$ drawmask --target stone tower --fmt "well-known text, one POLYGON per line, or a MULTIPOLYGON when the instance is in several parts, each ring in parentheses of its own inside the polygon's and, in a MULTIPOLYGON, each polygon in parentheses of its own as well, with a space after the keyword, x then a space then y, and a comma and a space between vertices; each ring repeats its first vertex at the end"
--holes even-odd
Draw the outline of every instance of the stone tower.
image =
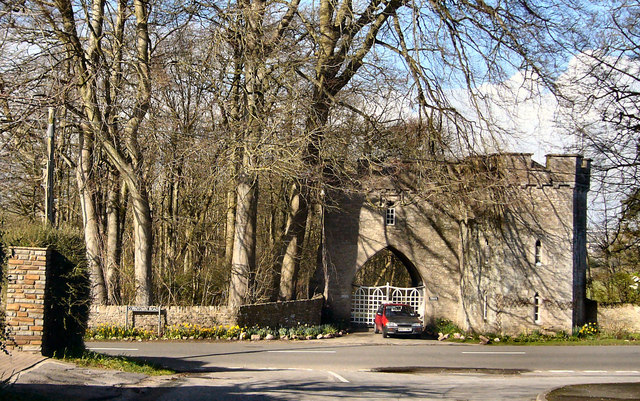
POLYGON ((355 274, 372 256, 384 249, 392 251, 406 266, 414 286, 425 286, 424 314, 427 322, 437 318, 448 318, 464 329, 501 333, 515 333, 534 330, 569 331, 585 322, 586 252, 586 216, 591 162, 578 155, 548 155, 544 166, 532 161, 531 154, 512 153, 469 158, 457 163, 427 167, 398 162, 363 166, 360 190, 330 193, 332 204, 325 213, 325 258, 316 275, 319 289, 325 292, 328 316, 335 320, 349 320, 351 312, 352 285, 355 274), (443 173, 431 179, 428 174, 436 170, 443 173))

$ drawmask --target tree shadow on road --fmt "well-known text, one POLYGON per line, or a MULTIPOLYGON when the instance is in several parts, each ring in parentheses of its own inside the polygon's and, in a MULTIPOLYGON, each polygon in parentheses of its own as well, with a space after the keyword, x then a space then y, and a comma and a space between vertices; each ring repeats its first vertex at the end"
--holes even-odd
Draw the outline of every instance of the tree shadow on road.
MULTIPOLYGON (((78 385, 34 383, 17 383, 0 392, 0 400, 29 399, 30 395, 35 395, 37 400, 68 400, 87 401, 110 400, 139 400, 143 401, 182 400, 196 401, 203 400, 304 400, 316 399, 320 400, 331 399, 397 399, 401 398, 424 399, 442 398, 447 391, 442 389, 435 390, 421 389, 404 385, 400 379, 397 385, 379 384, 373 383, 365 385, 360 384, 342 383, 327 373, 326 380, 310 380, 298 376, 300 371, 288 377, 289 370, 277 370, 269 372, 269 379, 256 380, 255 376, 266 372, 247 369, 224 369, 224 373, 213 374, 207 373, 182 374, 166 377, 159 385, 147 384, 115 386, 78 385), (280 378, 274 380, 273 373, 280 378)), ((324 374, 318 371, 312 375, 324 374)))

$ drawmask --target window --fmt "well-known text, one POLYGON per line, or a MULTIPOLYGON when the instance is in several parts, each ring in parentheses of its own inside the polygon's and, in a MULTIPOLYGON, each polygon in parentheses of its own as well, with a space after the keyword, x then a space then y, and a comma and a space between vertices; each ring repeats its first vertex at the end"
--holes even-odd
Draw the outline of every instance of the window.
POLYGON ((536 267, 541 265, 541 241, 539 240, 537 240, 535 244, 535 250, 534 259, 536 267))
POLYGON ((541 322, 540 315, 540 297, 538 293, 536 292, 534 296, 533 302, 534 306, 534 321, 537 325, 541 322))
POLYGON ((385 224, 388 226, 394 226, 396 222, 396 217, 395 208, 387 208, 386 211, 385 220, 385 224))

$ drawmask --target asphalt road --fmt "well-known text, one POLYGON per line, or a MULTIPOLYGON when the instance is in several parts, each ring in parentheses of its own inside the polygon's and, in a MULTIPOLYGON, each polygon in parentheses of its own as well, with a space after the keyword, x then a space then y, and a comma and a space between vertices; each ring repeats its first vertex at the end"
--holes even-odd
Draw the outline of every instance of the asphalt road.
POLYGON ((615 375, 526 373, 515 375, 506 375, 467 373, 423 374, 392 374, 356 371, 301 369, 221 369, 215 372, 194 373, 157 377, 144 377, 138 374, 122 373, 79 368, 54 361, 46 361, 21 376, 14 385, 16 391, 44 395, 57 400, 90 401, 119 400, 151 401, 268 400, 313 400, 322 401, 342 399, 355 400, 478 400, 486 401, 505 400, 535 400, 538 395, 549 389, 569 384, 608 382, 623 382, 638 381, 637 377, 615 375))
POLYGON ((357 333, 338 339, 288 342, 280 341, 240 342, 165 341, 143 342, 90 342, 86 346, 99 352, 134 356, 157 362, 188 373, 155 377, 82 368, 52 360, 48 360, 19 376, 13 387, 16 391, 43 394, 59 399, 79 401, 118 400, 155 401, 198 400, 392 400, 397 399, 440 400, 535 400, 540 393, 569 384, 640 382, 640 346, 604 347, 557 346, 529 347, 462 345, 421 340, 387 339, 368 333, 357 333))
POLYGON ((104 353, 129 355, 157 362, 180 371, 214 371, 222 369, 316 369, 369 370, 413 367, 426 368, 473 369, 516 370, 536 372, 557 372, 616 373, 640 376, 640 346, 489 346, 443 343, 431 341, 407 339, 394 339, 386 340, 368 333, 355 333, 344 339, 317 340, 292 342, 280 341, 236 342, 174 342, 168 341, 146 342, 88 342, 87 347, 104 353))

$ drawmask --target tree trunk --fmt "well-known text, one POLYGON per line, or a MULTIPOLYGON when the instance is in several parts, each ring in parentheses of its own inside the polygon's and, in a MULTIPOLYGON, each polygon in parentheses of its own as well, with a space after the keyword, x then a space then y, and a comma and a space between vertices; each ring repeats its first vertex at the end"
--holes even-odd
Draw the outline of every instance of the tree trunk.
POLYGON ((123 227, 122 223, 124 211, 122 203, 122 193, 127 191, 121 185, 119 174, 114 174, 112 188, 109 188, 107 210, 107 241, 105 275, 108 303, 112 305, 117 305, 121 303, 120 290, 120 275, 119 277, 122 246, 122 233, 123 227))
POLYGON ((299 186, 294 185, 293 192, 290 200, 289 209, 289 215, 287 221, 287 226, 285 232, 285 244, 286 248, 284 253, 282 262, 279 295, 279 300, 290 300, 295 299, 296 282, 300 264, 300 257, 302 250, 303 241, 305 236, 305 230, 308 214, 308 207, 307 200, 300 190, 299 186))
POLYGON ((234 244, 235 232, 236 207, 237 201, 237 195, 235 189, 227 191, 226 227, 225 228, 225 256, 224 260, 225 266, 231 268, 232 264, 234 244))
POLYGON ((87 265, 91 290, 91 298, 95 304, 102 305, 106 304, 107 300, 101 257, 101 237, 99 227, 98 216, 95 204, 95 184, 90 174, 92 170, 93 148, 93 144, 92 135, 80 132, 80 146, 79 159, 76 165, 76 177, 80 198, 80 205, 82 213, 85 243, 87 259, 87 265))
MULTIPOLYGON (((136 296, 135 300, 137 305, 147 306, 152 304, 151 272, 152 260, 152 246, 153 242, 152 233, 152 222, 150 209, 148 200, 146 190, 140 191, 138 186, 133 186, 130 192, 133 210, 134 246, 134 255, 135 265, 134 269, 135 279, 136 296)), ((141 182, 139 186, 144 186, 141 182)))
POLYGON ((258 182, 256 177, 245 177, 238 179, 237 194, 237 209, 235 225, 235 232, 232 263, 231 278, 229 293, 228 305, 234 307, 239 306, 249 301, 250 296, 249 291, 251 283, 251 277, 254 271, 255 263, 256 239, 257 207, 257 190, 258 182))
POLYGON ((255 272, 256 236, 258 189, 258 179, 256 171, 260 142, 262 136, 264 120, 264 96, 265 80, 267 72, 265 65, 265 52, 263 27, 265 12, 265 0, 248 0, 243 3, 242 13, 247 23, 245 36, 246 44, 245 52, 247 59, 245 66, 245 84, 247 108, 247 124, 242 151, 242 165, 238 179, 234 245, 231 270, 231 278, 228 302, 230 306, 238 306, 249 301, 252 276, 255 272))

